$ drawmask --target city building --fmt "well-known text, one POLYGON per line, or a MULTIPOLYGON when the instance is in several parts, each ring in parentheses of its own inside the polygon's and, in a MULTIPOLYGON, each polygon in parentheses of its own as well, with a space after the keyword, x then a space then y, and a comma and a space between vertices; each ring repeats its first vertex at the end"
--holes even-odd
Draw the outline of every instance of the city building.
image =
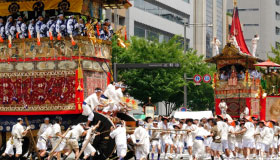
MULTIPOLYGON (((239 10, 239 14, 240 20, 243 30, 244 37, 247 45, 250 51, 252 50, 252 46, 251 41, 254 35, 258 34, 260 38, 258 45, 256 56, 257 56, 263 59, 267 59, 267 54, 272 56, 271 51, 271 46, 276 47, 277 44, 280 44, 280 0, 249 0, 243 1, 245 0, 238 0, 237 6, 239 10)), ((227 3, 228 12, 232 14, 233 8, 233 0, 229 0, 228 5, 227 3)))
POLYGON ((200 54, 203 55, 208 58, 213 56, 213 52, 212 42, 215 36, 221 43, 220 50, 223 48, 226 43, 227 28, 226 11, 226 6, 227 0, 193 0, 194 5, 193 3, 194 10, 193 19, 194 31, 193 35, 194 39, 194 44, 193 48, 200 54))
MULTIPOLYGON (((193 24, 193 0, 137 0, 131 0, 130 2, 133 6, 126 10, 106 10, 106 17, 112 21, 114 25, 117 24, 115 28, 119 28, 126 24, 127 33, 128 37, 133 36, 143 37, 149 40, 167 41, 176 34, 182 37, 182 41, 183 43, 184 31, 184 23, 193 24), (114 22, 117 21, 117 23, 114 22)), ((186 29, 186 36, 187 48, 193 48, 193 27, 189 25, 186 29)))

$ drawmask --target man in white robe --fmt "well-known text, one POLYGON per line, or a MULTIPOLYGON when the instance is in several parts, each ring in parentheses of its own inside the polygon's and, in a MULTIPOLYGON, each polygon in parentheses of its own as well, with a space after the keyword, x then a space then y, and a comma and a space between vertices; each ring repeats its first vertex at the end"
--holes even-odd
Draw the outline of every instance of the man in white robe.
POLYGON ((94 117, 94 115, 93 110, 94 112, 97 106, 101 106, 100 99, 101 93, 102 95, 102 90, 100 88, 96 88, 94 93, 89 96, 84 100, 83 105, 82 104, 83 110, 82 115, 86 116, 88 117, 88 121, 86 125, 87 127, 89 126, 91 121, 93 121, 94 117))
POLYGON ((257 44, 259 40, 259 37, 257 33, 251 41, 252 43, 252 56, 256 57, 257 44))
POLYGON ((223 98, 219 104, 219 107, 221 111, 221 114, 224 116, 226 116, 227 112, 226 112, 228 107, 224 99, 223 98))
POLYGON ((212 56, 215 56, 219 54, 219 48, 221 44, 222 43, 218 40, 220 39, 217 39, 215 36, 212 43, 214 50, 214 55, 212 56))
POLYGON ((147 157, 149 153, 150 145, 150 141, 148 131, 142 126, 144 126, 144 122, 143 121, 139 121, 139 127, 136 128, 133 135, 135 136, 135 142, 134 140, 135 146, 135 151, 136 159, 139 160, 145 160, 147 157))
POLYGON ((119 160, 124 160, 125 155, 126 157, 127 149, 127 145, 126 130, 126 126, 124 121, 121 121, 121 123, 118 123, 116 126, 116 128, 112 126, 111 128, 110 137, 114 139, 115 139, 116 146, 117 150, 117 154, 119 158, 119 160))

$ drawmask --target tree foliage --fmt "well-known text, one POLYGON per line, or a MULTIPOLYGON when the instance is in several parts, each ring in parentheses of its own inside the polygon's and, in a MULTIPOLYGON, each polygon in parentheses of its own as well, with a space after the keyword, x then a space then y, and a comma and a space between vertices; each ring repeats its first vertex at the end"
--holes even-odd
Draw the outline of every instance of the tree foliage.
POLYGON ((276 63, 280 64, 280 45, 277 45, 276 49, 275 47, 271 47, 272 49, 272 53, 275 55, 272 57, 268 56, 270 60, 276 63))
POLYGON ((202 110, 213 107, 214 103, 213 90, 210 84, 203 84, 200 86, 195 86, 192 81, 185 83, 183 76, 186 72, 188 77, 192 77, 196 74, 212 74, 216 68, 208 64, 203 61, 203 56, 198 56, 195 51, 190 50, 184 55, 181 45, 176 36, 167 42, 147 41, 146 39, 135 37, 131 37, 130 46, 126 49, 119 47, 114 39, 113 41, 112 50, 112 59, 113 63, 180 63, 181 67, 180 68, 156 69, 141 69, 119 70, 118 73, 118 79, 125 82, 130 87, 129 94, 139 100, 144 104, 148 102, 148 97, 151 97, 152 103, 165 102, 167 113, 171 113, 173 109, 180 107, 183 103, 183 86, 187 83, 188 91, 188 102, 193 110, 202 110))

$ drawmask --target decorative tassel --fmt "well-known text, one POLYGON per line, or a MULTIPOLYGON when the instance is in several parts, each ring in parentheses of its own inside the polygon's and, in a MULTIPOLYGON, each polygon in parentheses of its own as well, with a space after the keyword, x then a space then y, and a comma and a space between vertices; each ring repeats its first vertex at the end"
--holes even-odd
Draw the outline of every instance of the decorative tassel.
POLYGON ((125 37, 125 41, 127 41, 127 35, 126 26, 124 32, 125 37))
POLYGON ((11 48, 12 46, 12 38, 10 34, 8 37, 8 47, 11 48))
POLYGON ((75 46, 76 44, 76 42, 74 40, 72 35, 70 35, 72 46, 75 46))
POLYGON ((57 40, 61 40, 61 33, 58 33, 57 38, 57 40))
POLYGON ((41 44, 40 39, 40 35, 38 31, 37 36, 37 45, 40 46, 41 44))
POLYGON ((49 31, 50 40, 52 41, 53 40, 53 36, 51 31, 49 31))
POLYGON ((100 36, 100 33, 98 23, 96 26, 97 36, 100 36))
POLYGON ((28 38, 31 39, 32 37, 30 31, 28 31, 28 38))
POLYGON ((16 36, 16 38, 19 39, 19 33, 17 31, 16 36))
POLYGON ((0 36, 0 43, 3 43, 4 41, 1 35, 0 36))

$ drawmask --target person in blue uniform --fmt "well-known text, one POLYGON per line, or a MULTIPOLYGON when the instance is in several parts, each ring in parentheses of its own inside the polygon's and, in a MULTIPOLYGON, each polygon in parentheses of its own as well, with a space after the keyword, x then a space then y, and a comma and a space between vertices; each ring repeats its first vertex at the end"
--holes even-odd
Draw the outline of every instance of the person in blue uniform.
POLYGON ((79 19, 78 28, 78 35, 85 36, 86 36, 86 28, 84 22, 85 21, 81 18, 79 19))
POLYGON ((47 36, 50 37, 50 33, 53 35, 51 36, 56 36, 56 28, 55 30, 56 26, 56 23, 55 16, 51 16, 46 25, 47 29, 47 36))
POLYGON ((9 16, 6 23, 5 28, 5 33, 7 37, 10 36, 12 38, 16 37, 15 36, 16 26, 15 28, 14 22, 12 16, 9 16))
POLYGON ((5 39, 6 39, 5 31, 5 27, 4 20, 1 16, 0 21, 0 37, 1 35, 0 39, 4 40, 5 39))
POLYGON ((58 18, 56 22, 56 31, 59 37, 60 36, 65 36, 66 34, 66 27, 65 20, 63 14, 60 14, 59 16, 58 14, 58 18))
POLYGON ((38 22, 37 20, 35 27, 37 35, 37 36, 40 35, 40 37, 46 37, 46 30, 47 28, 45 23, 44 25, 44 20, 43 16, 39 16, 38 18, 38 22))
POLYGON ((27 36, 27 26, 24 22, 22 17, 20 15, 17 19, 16 26, 16 31, 18 36, 16 37, 21 39, 23 38, 26 38, 27 36))
POLYGON ((28 29, 28 37, 31 38, 35 38, 36 36, 35 24, 35 20, 33 19, 32 18, 29 22, 28 29))
POLYGON ((70 15, 68 20, 67 18, 67 33, 68 35, 77 36, 78 34, 77 29, 78 27, 78 23, 74 16, 75 15, 71 15, 71 17, 70 15))

